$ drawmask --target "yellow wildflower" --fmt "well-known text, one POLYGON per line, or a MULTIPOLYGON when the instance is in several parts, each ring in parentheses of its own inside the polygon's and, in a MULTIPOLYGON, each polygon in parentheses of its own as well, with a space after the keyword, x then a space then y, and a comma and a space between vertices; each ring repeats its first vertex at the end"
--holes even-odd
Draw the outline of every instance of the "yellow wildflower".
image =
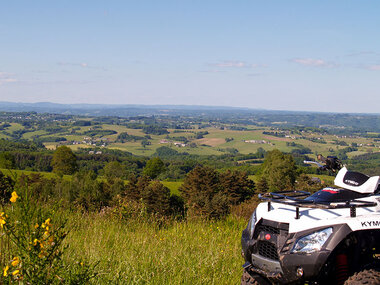
POLYGON ((4 218, 2 217, 0 217, 0 225, 2 229, 3 227, 3 226, 6 222, 4 218))
POLYGON ((8 276, 8 274, 9 266, 7 265, 3 270, 3 275, 4 277, 8 276))
POLYGON ((37 245, 38 241, 38 239, 34 239, 33 244, 35 247, 37 245))
POLYGON ((15 203, 18 197, 19 199, 19 197, 15 191, 13 191, 11 195, 13 196, 10 198, 10 202, 14 203, 14 201, 15 203))
POLYGON ((14 270, 12 273, 13 276, 19 274, 19 270, 17 269, 18 270, 14 270))
POLYGON ((15 256, 17 257, 14 257, 11 263, 12 266, 15 267, 20 263, 20 261, 19 257, 15 256))
POLYGON ((36 230, 39 226, 39 224, 37 222, 34 227, 36 230))
POLYGON ((50 225, 51 227, 51 222, 50 224, 51 219, 49 218, 47 219, 46 219, 44 223, 42 223, 41 227, 47 230, 48 232, 50 225))
POLYGON ((4 217, 4 212, 1 212, 0 215, 0 225, 2 229, 4 227, 2 226, 6 223, 5 218, 8 216, 5 215, 4 217))

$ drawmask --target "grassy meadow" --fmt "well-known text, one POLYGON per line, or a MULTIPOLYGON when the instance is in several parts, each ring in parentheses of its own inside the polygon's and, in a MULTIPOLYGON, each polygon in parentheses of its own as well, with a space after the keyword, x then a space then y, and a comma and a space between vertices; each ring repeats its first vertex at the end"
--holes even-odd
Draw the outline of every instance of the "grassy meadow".
MULTIPOLYGON (((18 177, 19 177, 22 175, 26 175, 37 174, 41 175, 45 178, 50 179, 58 177, 56 176, 58 175, 52 172, 40 172, 24 170, 11 169, 4 169, 0 168, 0 171, 5 175, 7 175, 13 178, 18 177)), ((71 175, 63 175, 63 177, 65 180, 69 180, 71 179, 71 175)))
POLYGON ((221 221, 192 220, 167 222, 162 225, 142 219, 138 220, 121 220, 107 215, 95 214, 83 215, 79 213, 67 213, 68 225, 72 229, 66 240, 69 246, 64 256, 67 261, 74 262, 80 260, 85 260, 91 263, 98 263, 96 269, 98 276, 93 280, 95 284, 239 284, 242 271, 243 260, 240 254, 241 250, 240 241, 241 233, 246 225, 246 220, 231 216, 221 221))

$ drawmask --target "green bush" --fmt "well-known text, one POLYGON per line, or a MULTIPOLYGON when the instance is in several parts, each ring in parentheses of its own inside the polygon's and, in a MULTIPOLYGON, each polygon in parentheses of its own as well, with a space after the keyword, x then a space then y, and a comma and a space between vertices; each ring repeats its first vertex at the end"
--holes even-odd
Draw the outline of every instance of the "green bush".
POLYGON ((180 189, 182 196, 184 200, 190 216, 200 216, 208 218, 220 218, 228 214, 232 205, 238 205, 251 197, 254 193, 254 184, 245 173, 237 171, 231 171, 229 170, 223 173, 220 173, 209 167, 196 166, 192 171, 190 171, 187 175, 180 189))

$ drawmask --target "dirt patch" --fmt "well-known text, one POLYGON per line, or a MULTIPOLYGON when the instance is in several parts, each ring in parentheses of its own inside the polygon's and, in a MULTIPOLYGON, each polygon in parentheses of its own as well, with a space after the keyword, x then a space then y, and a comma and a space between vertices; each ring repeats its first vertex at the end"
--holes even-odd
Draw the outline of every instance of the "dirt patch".
POLYGON ((208 145, 214 147, 225 143, 225 139, 221 138, 204 138, 195 141, 196 143, 201 145, 202 144, 208 145))

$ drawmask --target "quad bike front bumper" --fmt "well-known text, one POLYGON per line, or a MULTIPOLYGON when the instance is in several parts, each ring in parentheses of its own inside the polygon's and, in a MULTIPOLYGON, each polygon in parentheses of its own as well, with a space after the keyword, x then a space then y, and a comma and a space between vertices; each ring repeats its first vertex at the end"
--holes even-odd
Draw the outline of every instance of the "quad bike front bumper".
POLYGON ((271 226, 263 225, 261 232, 255 233, 252 238, 247 229, 243 231, 242 238, 242 254, 245 260, 244 269, 263 276, 274 283, 287 284, 315 280, 321 278, 321 273, 329 270, 327 261, 336 245, 343 237, 347 235, 350 229, 344 225, 334 225, 334 235, 321 250, 309 253, 295 253, 291 250, 295 242, 299 237, 309 232, 302 232, 295 234, 289 234, 281 225, 277 225, 272 223, 271 226), (281 230, 274 232, 273 228, 278 228, 281 230))

